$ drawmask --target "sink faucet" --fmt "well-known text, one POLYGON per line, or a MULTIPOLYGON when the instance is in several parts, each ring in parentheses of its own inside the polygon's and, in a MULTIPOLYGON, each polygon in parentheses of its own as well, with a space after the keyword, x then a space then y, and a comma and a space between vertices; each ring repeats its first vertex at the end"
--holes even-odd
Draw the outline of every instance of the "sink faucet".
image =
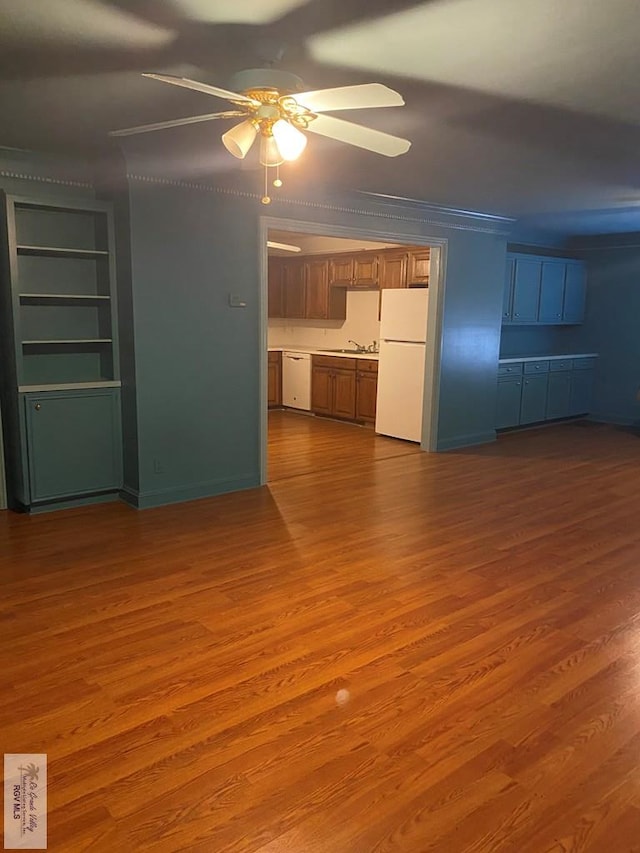
POLYGON ((362 352, 363 353, 367 351, 367 350, 366 346, 364 346, 349 338, 348 343, 353 343, 355 347, 358 352, 362 352))

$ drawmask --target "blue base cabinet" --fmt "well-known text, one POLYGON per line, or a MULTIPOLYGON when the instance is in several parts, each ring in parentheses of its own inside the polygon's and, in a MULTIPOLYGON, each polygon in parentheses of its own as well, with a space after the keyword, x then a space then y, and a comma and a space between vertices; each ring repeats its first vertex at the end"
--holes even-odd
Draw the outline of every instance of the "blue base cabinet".
POLYGON ((508 325, 546 325, 579 324, 584 320, 586 289, 586 267, 582 262, 574 259, 553 258, 512 253, 507 256, 505 287, 503 302, 502 323, 508 325))
POLYGON ((23 395, 25 427, 26 461, 29 491, 27 504, 32 505, 45 501, 68 499, 119 489, 121 485, 121 444, 119 391, 115 389, 95 389, 90 391, 29 393, 23 395))
POLYGON ((523 381, 519 423, 523 425, 543 421, 546 417, 547 392, 548 384, 548 377, 546 374, 539 376, 525 376, 523 381))
POLYGON ((535 360, 499 364, 497 388, 496 429, 504 429, 563 418, 588 414, 592 404, 595 357, 535 360))
POLYGON ((569 406, 569 414, 574 416, 588 413, 590 411, 592 402, 594 378, 594 359, 585 359, 572 372, 571 376, 569 406))
POLYGON ((522 381, 521 377, 515 377, 505 378, 501 377, 498 382, 496 426, 497 429, 507 428, 517 426, 520 422, 520 409, 521 401, 522 381))

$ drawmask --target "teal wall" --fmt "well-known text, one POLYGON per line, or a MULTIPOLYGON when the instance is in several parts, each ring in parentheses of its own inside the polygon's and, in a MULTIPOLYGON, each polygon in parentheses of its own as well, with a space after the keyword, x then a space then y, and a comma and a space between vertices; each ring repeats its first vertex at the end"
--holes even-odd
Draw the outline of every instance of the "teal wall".
POLYGON ((441 358, 438 445, 439 450, 494 440, 495 377, 498 357, 506 243, 505 222, 433 211, 425 206, 405 206, 362 197, 337 200, 315 189, 313 198, 276 202, 266 211, 255 194, 160 178, 150 173, 145 158, 128 157, 135 357, 139 484, 128 483, 134 504, 146 506, 256 485, 259 481, 260 421, 260 217, 266 213, 273 217, 325 224, 363 229, 373 238, 383 233, 398 232, 406 242, 425 236, 448 240, 441 358), (228 294, 241 296, 247 308, 229 308, 228 294))
POLYGON ((139 484, 124 480, 132 501, 139 507, 194 498, 259 484, 259 426, 260 422, 258 220, 245 210, 246 203, 230 204, 224 196, 180 187, 131 180, 130 207, 133 321, 134 325, 139 484), (228 293, 240 294, 247 303, 247 308, 229 308, 228 293))
POLYGON ((594 419, 606 422, 630 425, 640 424, 640 402, 637 397, 640 386, 640 234, 625 235, 621 238, 609 237, 580 241, 588 264, 587 309, 584 332, 593 350, 599 353, 596 375, 594 419))

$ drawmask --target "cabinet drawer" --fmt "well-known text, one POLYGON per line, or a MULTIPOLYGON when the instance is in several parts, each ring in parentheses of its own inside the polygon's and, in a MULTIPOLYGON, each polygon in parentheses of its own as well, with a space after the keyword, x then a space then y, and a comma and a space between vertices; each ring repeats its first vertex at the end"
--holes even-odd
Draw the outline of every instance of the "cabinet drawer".
POLYGON ((549 368, 551 372, 554 372, 570 370, 572 367, 572 359, 558 359, 550 361, 550 366, 549 368))
POLYGON ((361 372, 372 373, 378 373, 378 360, 357 359, 357 370, 361 372))
POLYGON ((499 364, 498 371, 498 376, 505 376, 518 375, 522 373, 522 368, 523 366, 521 362, 515 362, 517 363, 499 364))
POLYGON ((594 368, 596 359, 594 358, 579 358, 573 360, 573 370, 588 370, 594 368))
POLYGON ((313 367, 320 367, 336 369, 356 370, 356 359, 352 358, 336 356, 312 355, 313 367))
POLYGON ((524 374, 532 374, 548 372, 549 370, 549 361, 524 362, 524 374))

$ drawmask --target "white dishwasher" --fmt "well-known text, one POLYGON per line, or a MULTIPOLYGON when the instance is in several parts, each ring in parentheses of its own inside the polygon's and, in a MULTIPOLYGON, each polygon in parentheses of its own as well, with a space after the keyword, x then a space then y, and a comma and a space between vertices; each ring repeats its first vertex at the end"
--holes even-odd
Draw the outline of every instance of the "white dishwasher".
POLYGON ((311 407, 311 355, 308 353, 284 351, 282 355, 282 406, 310 411, 311 407))

